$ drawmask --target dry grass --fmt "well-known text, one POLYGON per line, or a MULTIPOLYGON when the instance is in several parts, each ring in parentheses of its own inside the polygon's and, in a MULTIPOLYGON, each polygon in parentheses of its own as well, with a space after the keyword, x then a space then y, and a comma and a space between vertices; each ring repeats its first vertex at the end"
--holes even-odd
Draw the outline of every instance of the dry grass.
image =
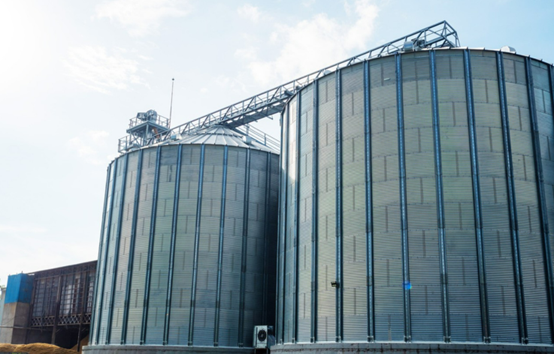
POLYGON ((0 352, 7 353, 17 353, 40 354, 76 354, 78 351, 67 349, 61 348, 57 346, 50 344, 41 343, 25 344, 18 345, 10 344, 4 344, 0 343, 0 352))

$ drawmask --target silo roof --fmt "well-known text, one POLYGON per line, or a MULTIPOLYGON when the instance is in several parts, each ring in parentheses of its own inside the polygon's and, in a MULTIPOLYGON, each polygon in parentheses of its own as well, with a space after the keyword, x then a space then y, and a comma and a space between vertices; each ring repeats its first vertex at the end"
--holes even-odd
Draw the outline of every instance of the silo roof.
POLYGON ((243 133, 225 126, 215 125, 198 131, 193 134, 188 134, 183 136, 179 139, 174 140, 169 144, 214 145, 227 146, 247 148, 271 152, 274 153, 279 153, 269 147, 249 136, 243 133))

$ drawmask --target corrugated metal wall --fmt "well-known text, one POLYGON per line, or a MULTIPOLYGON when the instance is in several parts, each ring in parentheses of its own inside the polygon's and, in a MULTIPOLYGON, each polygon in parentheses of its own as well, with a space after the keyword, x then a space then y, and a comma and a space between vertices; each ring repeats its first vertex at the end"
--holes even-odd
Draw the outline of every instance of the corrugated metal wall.
POLYGON ((275 255, 277 222, 278 156, 269 152, 216 145, 171 145, 131 152, 115 160, 109 167, 100 252, 91 344, 151 344, 248 347, 252 345, 252 332, 255 325, 274 323, 275 283, 275 255))
POLYGON ((553 239, 547 224, 554 222, 554 180, 553 67, 530 58, 496 51, 452 49, 401 54, 370 60, 318 79, 290 100, 283 117, 281 220, 277 336, 279 343, 384 341, 553 343, 553 239))

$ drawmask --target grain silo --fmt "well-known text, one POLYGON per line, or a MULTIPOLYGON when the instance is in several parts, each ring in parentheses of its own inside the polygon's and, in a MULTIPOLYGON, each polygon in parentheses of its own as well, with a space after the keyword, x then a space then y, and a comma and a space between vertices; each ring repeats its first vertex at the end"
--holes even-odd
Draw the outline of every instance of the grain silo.
POLYGON ((278 268, 277 343, 272 352, 338 352, 370 350, 398 352, 553 352, 553 317, 552 236, 547 225, 554 225, 554 181, 553 66, 519 54, 507 46, 500 51, 454 48, 413 48, 414 41, 392 55, 383 54, 356 64, 352 59, 347 65, 318 78, 294 95, 283 112, 282 172, 278 268))
MULTIPOLYGON (((111 163, 108 169, 95 301, 89 346, 84 350, 88 353, 111 353, 121 351, 195 351, 207 348, 215 352, 248 352, 252 347, 252 330, 255 325, 274 323, 275 283, 275 255, 268 250, 275 249, 276 236, 278 185, 278 154, 266 146, 232 128, 215 125, 184 136, 175 136, 163 143, 128 149, 111 163)), ((135 122, 131 120, 130 132, 137 125, 156 124, 158 116, 151 110, 147 115, 139 114, 135 122)), ((147 133, 160 132, 147 126, 147 133)))

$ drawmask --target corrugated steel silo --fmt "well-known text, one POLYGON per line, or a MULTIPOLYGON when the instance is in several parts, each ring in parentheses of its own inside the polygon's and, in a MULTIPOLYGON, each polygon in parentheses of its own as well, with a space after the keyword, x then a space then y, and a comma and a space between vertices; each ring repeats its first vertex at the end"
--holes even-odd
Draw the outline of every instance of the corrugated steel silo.
POLYGON ((275 274, 275 248, 277 228, 278 155, 254 140, 243 139, 243 135, 229 128, 215 126, 175 141, 157 146, 151 146, 123 154, 110 164, 108 172, 94 312, 88 353, 113 352, 119 350, 152 350, 151 346, 166 345, 167 350, 208 347, 225 352, 241 352, 252 346, 252 333, 254 325, 274 323, 275 274))
POLYGON ((508 351, 534 349, 552 351, 554 311, 552 262, 553 240, 547 224, 554 225, 554 129, 552 107, 554 87, 552 66, 531 58, 496 50, 440 49, 385 56, 343 68, 308 85, 292 98, 283 114, 281 197, 277 297, 277 343, 272 352, 343 350, 347 348, 383 349, 382 343, 398 349, 467 350, 461 343, 510 343, 516 347, 475 346, 472 350, 508 351), (416 343, 443 343, 431 348, 416 343))

